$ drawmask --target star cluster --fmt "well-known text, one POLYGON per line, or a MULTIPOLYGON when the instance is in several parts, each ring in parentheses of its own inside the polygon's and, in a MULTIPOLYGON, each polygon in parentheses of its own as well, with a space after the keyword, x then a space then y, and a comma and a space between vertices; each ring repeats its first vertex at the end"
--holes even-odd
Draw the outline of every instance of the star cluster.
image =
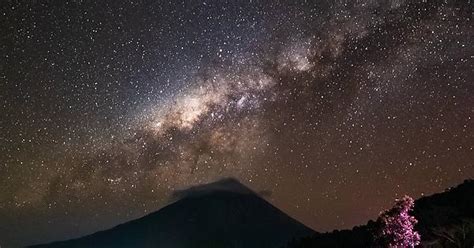
POLYGON ((0 223, 0 245, 16 246, 68 238, 101 230, 156 210, 170 202, 174 193, 193 185, 207 183, 226 177, 234 177, 257 191, 272 192, 264 196, 281 209, 318 231, 352 227, 373 218, 397 196, 409 194, 415 197, 439 191, 474 176, 474 130, 472 126, 474 111, 474 84, 472 3, 461 1, 450 3, 439 1, 412 2, 399 0, 362 2, 330 1, 140 1, 7 1, 0 5, 0 223))

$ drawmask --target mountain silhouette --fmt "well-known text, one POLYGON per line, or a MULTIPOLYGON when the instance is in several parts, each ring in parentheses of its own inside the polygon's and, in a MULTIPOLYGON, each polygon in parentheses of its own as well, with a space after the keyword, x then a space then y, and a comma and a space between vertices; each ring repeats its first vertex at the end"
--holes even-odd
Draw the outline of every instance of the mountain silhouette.
POLYGON ((225 179, 214 183, 193 187, 187 190, 179 191, 174 194, 175 202, 155 212, 138 219, 117 226, 111 229, 95 233, 81 238, 41 245, 31 246, 37 248, 102 247, 142 247, 185 248, 211 248, 216 247, 241 248, 272 248, 284 246, 294 237, 301 237, 313 234, 315 232, 284 213, 269 203, 253 191, 234 179, 225 179))

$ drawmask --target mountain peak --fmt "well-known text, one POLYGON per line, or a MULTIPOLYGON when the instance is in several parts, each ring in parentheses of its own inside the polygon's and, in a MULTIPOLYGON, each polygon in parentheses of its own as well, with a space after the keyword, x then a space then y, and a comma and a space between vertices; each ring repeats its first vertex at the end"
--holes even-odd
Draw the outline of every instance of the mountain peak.
POLYGON ((167 206, 146 216, 117 226, 113 228, 76 239, 36 246, 38 248, 114 247, 118 248, 139 247, 171 247, 175 248, 202 247, 225 248, 223 247, 248 248, 281 247, 289 242, 293 238, 298 238, 314 234, 314 231, 289 216, 263 199, 253 191, 235 179, 231 178, 225 178, 214 183, 199 185, 175 192, 174 196, 180 198, 167 206))

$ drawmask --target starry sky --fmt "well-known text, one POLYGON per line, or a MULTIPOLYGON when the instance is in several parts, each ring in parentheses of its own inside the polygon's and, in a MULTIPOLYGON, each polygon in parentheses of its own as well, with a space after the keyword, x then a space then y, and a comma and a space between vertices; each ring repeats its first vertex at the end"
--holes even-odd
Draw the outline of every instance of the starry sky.
POLYGON ((474 49, 473 4, 469 1, 331 1, 236 0, 182 1, 138 0, 128 1, 56 0, 6 1, 0 2, 0 245, 9 247, 72 238, 107 228, 157 210, 170 202, 175 191, 233 176, 257 192, 264 191, 267 200, 317 231, 348 228, 374 218, 397 197, 406 194, 416 197, 441 191, 474 176, 474 49))

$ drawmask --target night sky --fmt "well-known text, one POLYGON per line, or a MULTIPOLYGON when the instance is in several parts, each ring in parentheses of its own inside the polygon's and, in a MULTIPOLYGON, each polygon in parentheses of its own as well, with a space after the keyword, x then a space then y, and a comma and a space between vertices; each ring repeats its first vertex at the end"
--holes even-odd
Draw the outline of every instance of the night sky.
POLYGON ((0 246, 24 245, 81 236, 119 224, 157 210, 170 202, 175 191, 233 176, 257 192, 265 192, 266 199, 316 231, 349 228, 374 218, 396 198, 405 194, 416 197, 441 191, 474 176, 474 50, 473 3, 468 1, 409 1, 417 4, 408 4, 403 0, 379 1, 282 1, 233 0, 181 1, 136 0, 132 1, 44 0, 18 1, 2 0, 0 4, 0 246))

